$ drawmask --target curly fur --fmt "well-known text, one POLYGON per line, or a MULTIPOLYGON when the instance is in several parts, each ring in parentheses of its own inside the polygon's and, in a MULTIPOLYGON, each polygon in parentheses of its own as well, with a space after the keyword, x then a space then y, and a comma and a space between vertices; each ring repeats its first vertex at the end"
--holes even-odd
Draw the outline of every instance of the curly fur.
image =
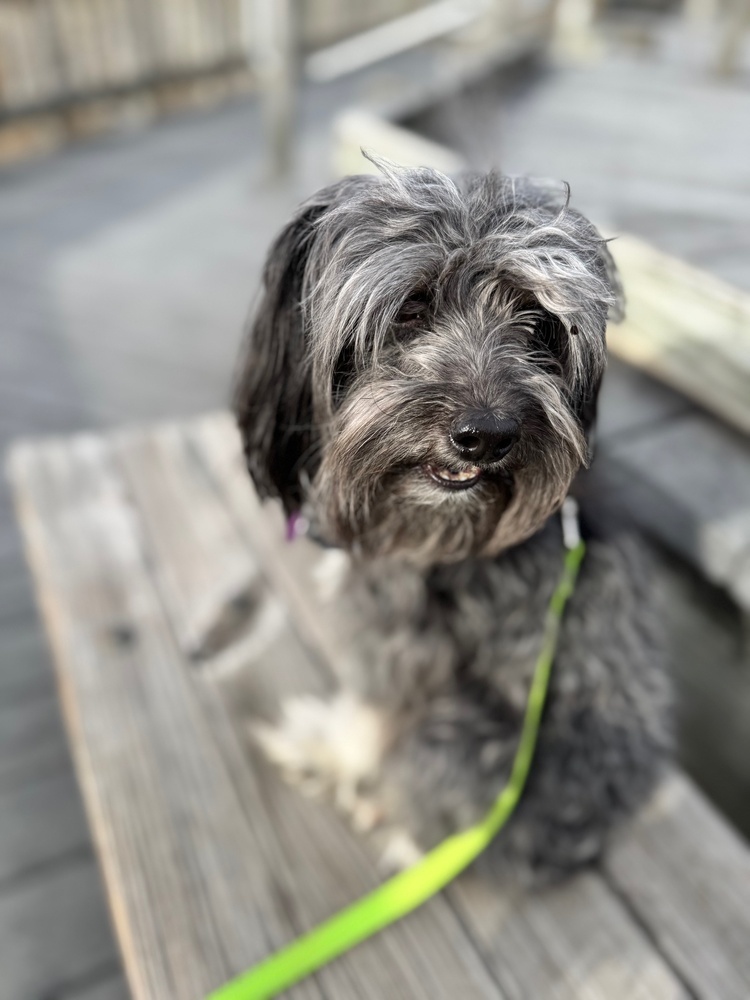
MULTIPOLYGON (((498 174, 451 179, 429 169, 402 169, 378 160, 381 175, 346 178, 306 202, 271 247, 264 275, 264 296, 252 326, 235 398, 250 472, 262 496, 280 498, 289 513, 304 508, 318 538, 351 554, 350 570, 340 599, 342 623, 355 621, 350 685, 381 717, 385 739, 376 774, 366 775, 384 816, 426 848, 481 816, 508 777, 548 601, 560 573, 563 549, 557 511, 590 459, 598 389, 606 363, 606 321, 621 312, 621 290, 605 241, 558 191, 498 174), (520 428, 507 455, 481 463, 481 477, 468 489, 444 489, 425 470, 463 468, 451 429, 461 414, 479 412, 520 428)), ((632 537, 595 531, 566 617, 537 756, 527 795, 493 855, 527 871, 561 873, 598 855, 608 829, 647 795, 669 742, 669 709, 648 572, 632 537)))

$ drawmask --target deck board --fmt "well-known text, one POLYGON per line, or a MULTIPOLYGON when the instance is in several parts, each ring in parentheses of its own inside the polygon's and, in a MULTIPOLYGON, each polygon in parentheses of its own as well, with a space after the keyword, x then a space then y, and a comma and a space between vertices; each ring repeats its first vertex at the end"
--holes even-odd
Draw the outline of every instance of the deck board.
POLYGON ((732 1000, 745 1000, 750 989, 750 870, 747 845, 718 816, 716 812, 685 778, 675 778, 660 790, 648 809, 638 817, 630 835, 619 839, 605 861, 607 874, 639 919, 650 928, 658 945, 684 978, 694 995, 732 1000))
POLYGON ((67 996, 67 992, 105 970, 111 973, 118 963, 96 863, 88 856, 38 878, 30 878, 0 894, 0 1000, 37 1000, 57 994, 67 996), (39 940, 44 940, 44 948, 39 947, 39 940))
MULTIPOLYGON (((104 440, 89 435, 36 450, 29 447, 15 451, 11 463, 31 559, 55 651, 71 739, 133 993, 137 999, 198 998, 373 883, 377 877, 361 846, 329 811, 304 800, 237 757, 232 728, 211 686, 197 679, 178 648, 149 571, 157 552, 143 550, 146 538, 104 440), (282 834, 303 829, 308 834, 289 843, 282 834)), ((452 911, 439 898, 400 927, 363 946, 360 959, 349 957, 318 974, 323 994, 331 997, 399 995, 429 998, 463 996, 501 1000, 503 996, 452 911)), ((313 982, 302 985, 289 995, 319 996, 313 982)), ((279 670, 262 672, 269 684, 280 676, 279 670)))
POLYGON ((17 703, 11 701, 0 703, 0 783, 14 784, 16 778, 22 781, 34 764, 61 754, 66 755, 66 745, 60 717, 60 711, 55 690, 49 690, 43 697, 17 703))
POLYGON ((42 583, 42 600, 61 671, 60 678, 82 787, 110 889, 112 908, 135 997, 200 997, 253 959, 253 949, 282 932, 285 917, 271 899, 261 920, 256 904, 269 890, 252 878, 249 867, 258 852, 231 783, 224 777, 217 749, 205 760, 195 738, 203 726, 198 688, 191 686, 139 553, 132 509, 96 438, 81 438, 69 462, 63 445, 52 446, 44 462, 26 464, 21 507, 30 543, 30 556, 42 583), (206 836, 206 855, 193 857, 192 840, 213 829, 223 829, 223 837, 206 836), (66 533, 47 519, 55 508, 66 523, 66 533), (147 736, 155 743, 146 755, 140 741, 147 736), (86 510, 97 509, 91 535, 86 510), (131 907, 138 907, 139 920, 126 919, 131 907), (105 783, 98 768, 110 764, 105 783))
POLYGON ((49 660, 49 652, 40 626, 36 620, 29 615, 26 621, 16 621, 12 624, 6 623, 3 632, 3 668, 0 672, 0 703, 9 704, 44 697, 54 690, 54 682, 49 660))
POLYGON ((117 972, 97 979, 97 981, 71 991, 65 1000, 131 1000, 131 995, 123 976, 117 972))
POLYGON ((36 781, 25 780, 22 784, 0 789, 0 886, 21 880, 26 873, 44 868, 73 854, 90 853, 90 834, 84 817, 75 777, 67 769, 60 772, 40 775, 36 781), (50 816, 54 816, 54 823, 49 822, 50 816))
MULTIPOLYGON (((506 995, 581 996, 612 998, 637 994, 679 998, 687 995, 662 959, 599 877, 592 875, 572 883, 562 891, 526 898, 509 898, 477 885, 470 879, 446 897, 460 913, 462 925, 470 931, 506 995)), ((263 567, 289 608, 292 621, 318 662, 328 665, 328 676, 336 676, 339 651, 332 639, 335 631, 326 627, 326 611, 314 598, 314 575, 320 552, 301 541, 292 546, 283 543, 283 523, 272 508, 261 509, 244 474, 237 435, 227 417, 220 415, 186 425, 183 434, 192 440, 216 487, 217 497, 227 503, 249 543, 255 543, 263 567)), ((331 831, 319 841, 327 847, 319 858, 309 858, 308 837, 302 841, 293 833, 301 828, 298 817, 283 813, 272 813, 273 827, 282 833, 291 831, 287 855, 302 857, 295 868, 298 885, 304 883, 308 870, 325 871, 325 860, 331 850, 331 831)), ((288 657, 280 657, 272 650, 264 650, 255 661, 244 668, 254 695, 262 679, 289 670, 288 657)), ((330 880, 325 895, 340 906, 355 896, 352 878, 330 880)), ((160 474, 169 478, 179 474, 181 448, 161 451, 160 474)), ((292 678, 295 692, 310 689, 309 671, 297 670, 292 678)), ((147 466, 129 463, 128 482, 154 474, 147 466)), ((247 710, 253 711, 252 698, 245 697, 243 711, 235 714, 239 725, 247 724, 247 710)), ((160 515, 154 508, 140 511, 147 521, 160 515)), ((380 973, 377 995, 390 995, 380 973)), ((287 803, 300 810, 305 805, 290 798, 287 803)), ((157 534, 158 521, 149 525, 149 535, 157 534)), ((237 693, 232 689, 230 703, 234 703, 237 693)))
MULTIPOLYGON (((242 467, 238 436, 227 414, 219 414, 190 423, 113 436, 82 435, 14 449, 10 465, 29 554, 53 647, 77 767, 135 1000, 194 1000, 377 884, 375 857, 325 803, 311 802, 284 786, 257 755, 248 731, 252 716, 274 714, 285 693, 328 689, 337 677, 339 654, 312 580, 320 553, 307 543, 283 544, 283 523, 271 507, 260 507, 242 467), (282 624, 256 647, 251 662, 222 682, 202 674, 180 646, 180 617, 162 561, 170 558, 170 547, 155 543, 179 501, 189 510, 196 483, 200 483, 202 524, 217 525, 232 544, 211 546, 213 578, 236 575, 237 549, 264 540, 255 554, 272 587, 300 638, 282 624), (151 502, 162 481, 170 484, 174 499, 167 507, 151 502)), ((591 871, 556 888, 528 895, 500 893, 469 875, 410 917, 324 969, 290 995, 436 998, 469 997, 509 1000, 529 996, 599 1000, 640 997, 656 1000, 739 1000, 750 991, 750 851, 682 776, 672 776, 640 817, 620 832, 603 871, 591 871)), ((187 538, 182 560, 204 560, 201 538, 187 538)))

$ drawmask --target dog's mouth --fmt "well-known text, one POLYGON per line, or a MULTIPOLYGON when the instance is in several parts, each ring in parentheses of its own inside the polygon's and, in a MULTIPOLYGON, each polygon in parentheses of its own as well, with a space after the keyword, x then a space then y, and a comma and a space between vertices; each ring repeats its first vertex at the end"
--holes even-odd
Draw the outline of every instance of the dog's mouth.
POLYGON ((444 488, 455 490, 464 490, 473 487, 481 479, 482 471, 478 466, 472 466, 462 469, 440 468, 434 465, 429 464, 422 467, 431 480, 444 488))

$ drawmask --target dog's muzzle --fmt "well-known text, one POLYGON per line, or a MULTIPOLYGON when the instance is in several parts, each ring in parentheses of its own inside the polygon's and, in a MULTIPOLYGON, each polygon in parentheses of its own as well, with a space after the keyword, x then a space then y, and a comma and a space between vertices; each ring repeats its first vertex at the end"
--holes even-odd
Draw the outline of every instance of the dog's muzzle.
POLYGON ((479 481, 482 475, 482 470, 477 466, 470 466, 464 469, 439 468, 434 465, 429 464, 424 466, 424 470, 431 479, 442 487, 455 490, 469 489, 479 481))
POLYGON ((432 481, 447 489, 456 490, 468 490, 479 482, 486 471, 490 470, 508 455, 520 437, 520 422, 513 417, 499 417, 488 410, 474 410, 463 414, 453 422, 449 435, 450 446, 456 457, 456 465, 441 467, 432 464, 424 465, 424 471, 432 481))

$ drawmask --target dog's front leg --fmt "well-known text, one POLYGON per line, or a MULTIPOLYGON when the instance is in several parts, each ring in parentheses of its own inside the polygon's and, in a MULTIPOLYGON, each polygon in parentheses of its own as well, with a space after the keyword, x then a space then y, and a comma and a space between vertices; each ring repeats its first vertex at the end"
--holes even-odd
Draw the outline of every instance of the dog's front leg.
POLYGON ((310 796, 332 796, 335 804, 349 819, 355 829, 362 831, 371 829, 383 820, 382 808, 375 794, 388 737, 388 728, 384 714, 349 691, 343 690, 328 699, 308 695, 292 698, 283 703, 280 720, 276 724, 256 723, 252 725, 252 734, 268 759, 279 768, 285 780, 310 796))
POLYGON ((509 778, 521 725, 522 713, 490 691, 454 690, 425 702, 418 715, 404 718, 400 731, 394 731, 381 767, 380 790, 382 808, 391 825, 394 840, 386 846, 386 857, 391 856, 396 868, 413 862, 416 850, 427 851, 447 837, 474 824, 484 817, 509 778))
POLYGON ((417 712, 392 712, 345 689, 328 699, 304 695, 285 701, 277 724, 257 723, 251 728, 256 741, 287 782, 311 797, 330 797, 357 832, 373 832, 383 871, 390 872, 406 868, 447 836, 473 824, 485 814, 508 778, 521 720, 508 706, 485 699, 452 694, 428 700, 417 712))

